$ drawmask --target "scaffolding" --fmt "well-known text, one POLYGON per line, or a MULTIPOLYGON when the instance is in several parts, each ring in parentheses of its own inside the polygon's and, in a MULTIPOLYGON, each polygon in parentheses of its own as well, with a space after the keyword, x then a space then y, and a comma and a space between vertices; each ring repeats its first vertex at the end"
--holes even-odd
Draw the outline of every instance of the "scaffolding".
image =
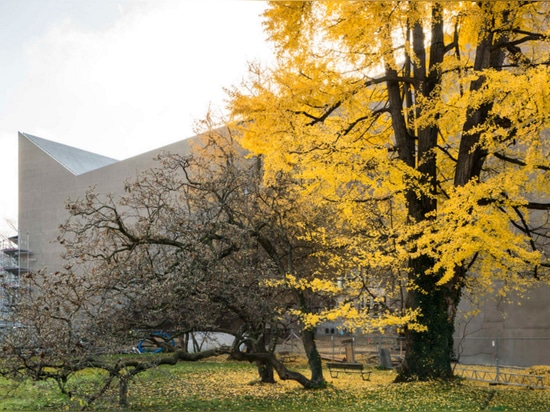
POLYGON ((22 286, 22 276, 29 271, 30 253, 28 237, 22 241, 18 235, 2 239, 0 247, 0 328, 8 327, 12 324, 11 316, 16 305, 21 296, 22 286))

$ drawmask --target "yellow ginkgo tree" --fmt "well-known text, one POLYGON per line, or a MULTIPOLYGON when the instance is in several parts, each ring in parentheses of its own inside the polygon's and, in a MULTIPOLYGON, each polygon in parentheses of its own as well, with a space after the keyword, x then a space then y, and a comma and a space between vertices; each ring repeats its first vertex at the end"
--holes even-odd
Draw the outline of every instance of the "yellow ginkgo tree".
MULTIPOLYGON (((414 1, 271 2, 264 15, 266 33, 275 45, 277 60, 273 68, 251 66, 249 78, 229 92, 229 105, 236 124, 241 128, 243 146, 263 158, 266 184, 275 184, 280 174, 291 175, 304 204, 332 209, 331 219, 311 233, 314 238, 337 246, 341 267, 357 269, 347 286, 351 297, 375 283, 406 293, 402 310, 385 312, 385 322, 405 327, 406 356, 399 379, 450 378, 455 314, 462 294, 466 291, 476 294, 502 284, 501 293, 547 279, 548 251, 544 249, 550 233, 546 224, 550 207, 550 139, 547 131, 550 124, 550 4, 545 1, 430 2, 414 1)), ((377 327, 372 318, 344 300, 333 315, 329 309, 303 319, 311 324, 342 315, 355 327, 377 327)))

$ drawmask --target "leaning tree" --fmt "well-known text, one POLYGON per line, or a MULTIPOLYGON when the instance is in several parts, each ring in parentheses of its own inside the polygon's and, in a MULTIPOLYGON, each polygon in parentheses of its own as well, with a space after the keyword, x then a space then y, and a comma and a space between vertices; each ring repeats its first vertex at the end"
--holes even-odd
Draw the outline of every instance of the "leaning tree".
MULTIPOLYGON (((21 295, 12 321, 21 326, 2 338, 3 354, 11 361, 2 364, 2 374, 56 380, 61 390, 72 397, 80 397, 87 406, 100 396, 116 381, 120 386, 120 404, 127 403, 128 382, 133 376, 152 367, 184 360, 194 360, 223 353, 238 352, 242 343, 253 352, 266 352, 266 327, 278 325, 275 312, 278 291, 264 288, 260 281, 274 273, 273 265, 262 255, 246 229, 231 222, 239 214, 248 215, 245 192, 254 182, 247 175, 251 171, 244 166, 237 170, 209 159, 163 153, 159 158, 159 166, 124 182, 124 194, 118 197, 111 194, 102 194, 90 187, 81 197, 67 202, 68 218, 61 226, 58 241, 65 246, 64 268, 54 274, 44 270, 27 274, 24 283, 28 292, 21 295), (186 344, 183 348, 174 347, 167 342, 158 342, 171 354, 152 360, 147 357, 114 359, 103 355, 129 350, 146 331, 169 330, 174 338, 191 331, 232 333, 236 337, 234 349, 223 347, 198 353, 188 353, 186 344), (96 391, 79 394, 82 388, 74 388, 70 378, 79 371, 88 367, 103 369, 105 379, 96 391)), ((262 380, 272 381, 273 366, 258 355, 257 361, 262 380)))
POLYGON ((290 370, 274 356, 277 330, 283 308, 294 307, 305 313, 325 304, 326 294, 317 290, 291 288, 276 283, 288 273, 300 273, 302 277, 318 272, 322 261, 315 253, 315 244, 301 235, 304 223, 311 219, 293 198, 289 185, 263 186, 261 159, 247 159, 242 148, 234 142, 231 130, 223 128, 209 131, 194 139, 195 147, 190 155, 164 153, 158 157, 158 166, 125 181, 123 195, 103 194, 90 187, 81 197, 67 202, 68 220, 60 226, 59 242, 65 246, 65 269, 52 274, 45 271, 29 274, 27 284, 32 286, 15 313, 23 328, 11 337, 4 349, 14 362, 4 373, 23 371, 35 379, 55 379, 63 391, 73 396, 76 392, 68 386, 69 378, 80 370, 89 367, 105 369, 106 379, 96 392, 84 394, 86 404, 93 402, 115 382, 119 384, 121 405, 127 402, 128 381, 135 375, 152 367, 226 353, 237 359, 256 363, 262 382, 274 382, 274 370, 281 379, 294 379, 307 388, 324 386, 321 360, 316 348, 314 329, 307 325, 302 334, 312 373, 311 378, 290 370), (234 346, 194 354, 161 342, 164 349, 174 353, 154 360, 127 359, 111 362, 101 354, 120 351, 141 336, 135 332, 169 330, 174 337, 194 330, 229 333, 235 336, 234 346))

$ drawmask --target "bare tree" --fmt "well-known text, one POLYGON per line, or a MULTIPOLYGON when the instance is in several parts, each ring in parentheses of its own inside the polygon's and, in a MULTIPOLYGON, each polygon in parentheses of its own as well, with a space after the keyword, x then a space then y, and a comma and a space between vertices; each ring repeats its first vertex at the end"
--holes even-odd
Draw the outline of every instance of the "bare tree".
POLYGON ((28 294, 23 297, 15 314, 22 327, 6 338, 3 349, 10 361, 5 365, 4 374, 29 376, 35 379, 55 379, 64 393, 74 395, 66 384, 75 372, 90 367, 107 370, 106 379, 94 392, 82 395, 88 404, 96 400, 115 382, 119 383, 120 403, 127 404, 127 384, 133 376, 152 367, 226 353, 239 360, 256 362, 262 382, 274 382, 274 371, 282 379, 294 379, 307 388, 324 386, 320 357, 315 346, 314 329, 303 329, 302 336, 312 371, 311 379, 290 370, 274 356, 281 309, 293 306, 309 311, 321 305, 321 298, 312 292, 265 286, 274 279, 283 279, 287 273, 300 273, 304 276, 317 270, 319 262, 315 255, 315 245, 300 238, 300 229, 295 220, 303 221, 284 185, 269 187, 262 184, 261 161, 257 158, 247 159, 228 129, 215 129, 198 139, 193 155, 163 154, 158 157, 158 167, 148 170, 125 182, 123 195, 101 194, 90 187, 82 197, 67 202, 68 220, 60 226, 59 242, 66 247, 64 270, 52 274, 42 271, 27 275, 28 294), (172 337, 182 336, 191 331, 227 332, 235 337, 233 345, 195 354, 161 341, 160 346, 171 354, 150 360, 132 357, 111 362, 101 355, 129 349, 143 331, 169 331, 172 337))

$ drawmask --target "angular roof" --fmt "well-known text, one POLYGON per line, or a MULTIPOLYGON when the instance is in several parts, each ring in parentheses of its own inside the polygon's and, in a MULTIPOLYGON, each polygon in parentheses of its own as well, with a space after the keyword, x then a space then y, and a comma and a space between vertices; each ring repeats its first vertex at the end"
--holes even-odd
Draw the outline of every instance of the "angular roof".
POLYGON ((21 136, 26 138, 46 153, 69 171, 75 175, 79 175, 118 162, 118 160, 62 144, 34 136, 23 132, 19 132, 21 136))

